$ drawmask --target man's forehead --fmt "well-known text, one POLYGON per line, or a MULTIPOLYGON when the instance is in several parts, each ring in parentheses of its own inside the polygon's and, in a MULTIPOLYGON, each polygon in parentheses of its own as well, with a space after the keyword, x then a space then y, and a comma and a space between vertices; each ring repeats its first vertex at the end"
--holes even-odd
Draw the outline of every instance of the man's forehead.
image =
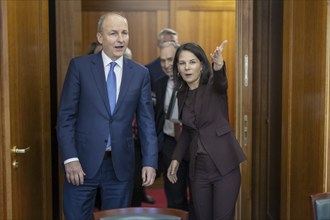
POLYGON ((172 35, 166 34, 168 35, 162 35, 161 40, 163 44, 163 42, 172 41, 177 42, 177 36, 176 35, 172 35))
POLYGON ((128 32, 128 24, 126 19, 122 17, 118 16, 112 16, 114 15, 110 16, 109 16, 104 20, 103 25, 109 28, 114 29, 122 30, 126 29, 128 32))
POLYGON ((173 60, 174 58, 174 56, 161 56, 160 59, 163 60, 173 60))
POLYGON ((110 29, 111 31, 116 32, 128 32, 128 29, 123 28, 125 29, 111 28, 110 29))

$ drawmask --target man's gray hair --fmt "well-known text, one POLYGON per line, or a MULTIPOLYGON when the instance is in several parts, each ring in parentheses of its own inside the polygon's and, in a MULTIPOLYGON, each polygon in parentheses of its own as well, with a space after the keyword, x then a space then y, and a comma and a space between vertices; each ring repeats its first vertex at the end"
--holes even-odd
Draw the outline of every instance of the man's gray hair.
POLYGON ((97 32, 102 33, 103 31, 103 24, 105 19, 110 16, 119 16, 126 20, 126 23, 128 23, 127 18, 122 15, 122 14, 114 12, 110 12, 108 13, 107 13, 101 16, 99 19, 97 27, 97 32))
POLYGON ((174 30, 170 28, 163 28, 165 29, 161 29, 157 37, 158 44, 160 44, 161 40, 161 36, 166 35, 178 36, 177 32, 174 30))

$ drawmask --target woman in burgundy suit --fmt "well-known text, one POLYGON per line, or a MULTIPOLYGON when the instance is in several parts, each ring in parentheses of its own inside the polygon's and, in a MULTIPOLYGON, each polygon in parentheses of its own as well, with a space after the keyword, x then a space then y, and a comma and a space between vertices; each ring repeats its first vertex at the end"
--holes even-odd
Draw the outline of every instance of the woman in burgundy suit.
POLYGON ((192 43, 188 43, 184 44, 178 48, 174 60, 173 72, 176 82, 176 87, 178 91, 179 114, 183 125, 181 135, 172 157, 172 161, 167 174, 169 179, 173 183, 177 181, 176 173, 180 163, 187 152, 189 152, 190 156, 189 177, 191 182, 193 202, 198 220, 227 219, 234 219, 235 211, 235 206, 239 191, 241 182, 241 178, 239 164, 246 159, 242 150, 230 127, 228 112, 228 101, 227 92, 228 84, 226 74, 226 67, 222 56, 222 52, 228 41, 224 41, 211 55, 212 63, 212 68, 203 50, 199 45, 192 43))

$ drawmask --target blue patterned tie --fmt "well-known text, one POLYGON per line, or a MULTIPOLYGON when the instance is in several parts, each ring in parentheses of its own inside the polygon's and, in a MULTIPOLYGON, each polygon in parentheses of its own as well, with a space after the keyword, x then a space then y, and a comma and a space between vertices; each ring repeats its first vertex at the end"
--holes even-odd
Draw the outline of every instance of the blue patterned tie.
MULTIPOLYGON (((115 65, 116 67, 116 62, 111 62, 110 64, 110 68, 107 79, 107 86, 109 102, 111 113, 112 115, 113 113, 115 108, 116 102, 116 76, 114 70, 115 65)), ((108 150, 111 145, 111 138, 110 134, 109 134, 107 146, 107 148, 108 150)))
POLYGON ((114 70, 115 65, 116 67, 116 62, 111 62, 110 65, 110 69, 108 74, 107 83, 108 95, 111 112, 112 115, 114 110, 115 109, 116 101, 116 76, 114 70))

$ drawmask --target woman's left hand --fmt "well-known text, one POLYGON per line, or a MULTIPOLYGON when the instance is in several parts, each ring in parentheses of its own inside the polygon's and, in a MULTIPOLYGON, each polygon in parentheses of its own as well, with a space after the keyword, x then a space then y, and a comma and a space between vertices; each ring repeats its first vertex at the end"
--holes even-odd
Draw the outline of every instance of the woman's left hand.
POLYGON ((224 40, 221 44, 220 46, 217 46, 213 53, 210 54, 211 56, 212 61, 213 65, 213 69, 216 71, 220 70, 223 66, 224 64, 223 55, 222 57, 223 50, 226 45, 228 42, 228 40, 224 40))
POLYGON ((177 173, 179 165, 179 162, 176 160, 172 160, 168 168, 167 172, 167 176, 170 182, 172 183, 176 183, 178 178, 177 177, 177 173))

